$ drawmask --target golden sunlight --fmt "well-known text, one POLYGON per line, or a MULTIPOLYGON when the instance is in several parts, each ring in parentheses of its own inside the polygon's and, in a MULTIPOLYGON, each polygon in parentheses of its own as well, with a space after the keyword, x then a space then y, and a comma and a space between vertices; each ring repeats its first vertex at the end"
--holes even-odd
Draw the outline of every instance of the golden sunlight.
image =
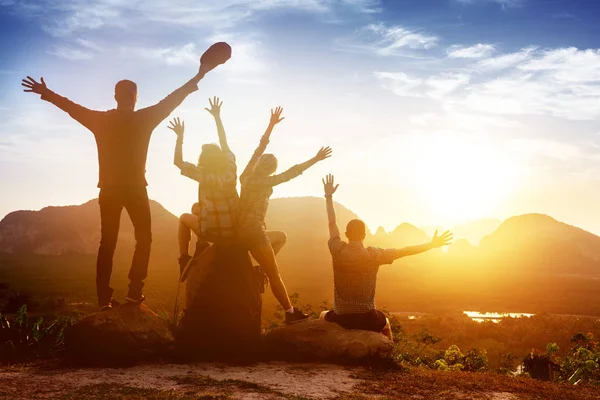
POLYGON ((452 132, 443 132, 419 138, 414 156, 414 176, 416 188, 430 210, 436 217, 456 223, 475 218, 486 217, 498 209, 504 200, 515 191, 518 182, 518 167, 515 160, 500 148, 482 138, 477 138, 452 132))

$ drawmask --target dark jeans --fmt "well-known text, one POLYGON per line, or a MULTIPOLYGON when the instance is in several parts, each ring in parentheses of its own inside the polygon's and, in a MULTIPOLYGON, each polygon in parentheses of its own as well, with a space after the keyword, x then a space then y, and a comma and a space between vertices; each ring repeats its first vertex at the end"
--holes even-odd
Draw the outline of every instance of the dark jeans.
POLYGON ((101 240, 97 258, 97 275, 96 279, 97 293, 100 305, 108 304, 114 291, 110 286, 110 278, 113 266, 113 257, 118 237, 122 208, 126 209, 134 227, 136 243, 135 250, 129 274, 130 283, 128 296, 132 298, 138 298, 142 295, 143 282, 147 274, 152 239, 151 228, 151 219, 148 196, 145 187, 109 187, 100 189, 99 201, 101 217, 101 240))
POLYGON ((381 332, 387 323, 385 314, 378 310, 372 310, 366 313, 344 314, 337 314, 332 310, 325 315, 324 319, 329 322, 334 322, 346 329, 355 329, 366 330, 376 332, 381 332))

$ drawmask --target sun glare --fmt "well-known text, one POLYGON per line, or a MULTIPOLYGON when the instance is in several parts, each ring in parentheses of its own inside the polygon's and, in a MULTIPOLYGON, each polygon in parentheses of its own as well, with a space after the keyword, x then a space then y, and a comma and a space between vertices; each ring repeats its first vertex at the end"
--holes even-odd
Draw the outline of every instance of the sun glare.
POLYGON ((454 133, 443 132, 428 138, 418 145, 418 150, 414 154, 416 187, 427 206, 435 216, 448 222, 459 223, 469 219, 485 217, 497 209, 506 198, 513 193, 517 185, 517 166, 509 154, 482 139, 454 133))

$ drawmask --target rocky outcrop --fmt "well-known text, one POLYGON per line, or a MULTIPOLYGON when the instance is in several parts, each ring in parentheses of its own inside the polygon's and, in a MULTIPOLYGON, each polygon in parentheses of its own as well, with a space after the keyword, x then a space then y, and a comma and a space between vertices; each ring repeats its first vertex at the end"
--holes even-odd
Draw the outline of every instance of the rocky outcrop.
POLYGON ((369 331, 357 330, 347 330, 334 323, 327 322, 322 320, 309 320, 291 325, 275 328, 266 337, 266 344, 271 353, 275 354, 285 359, 326 360, 362 360, 370 358, 383 358, 391 353, 394 344, 382 334, 369 331))
POLYGON ((65 344, 67 355, 71 361, 77 364, 95 366, 109 366, 113 367, 134 365, 143 362, 164 359, 170 355, 174 342, 167 321, 159 316, 143 304, 139 305, 125 305, 116 307, 111 310, 93 314, 83 319, 68 329, 65 335, 65 344))

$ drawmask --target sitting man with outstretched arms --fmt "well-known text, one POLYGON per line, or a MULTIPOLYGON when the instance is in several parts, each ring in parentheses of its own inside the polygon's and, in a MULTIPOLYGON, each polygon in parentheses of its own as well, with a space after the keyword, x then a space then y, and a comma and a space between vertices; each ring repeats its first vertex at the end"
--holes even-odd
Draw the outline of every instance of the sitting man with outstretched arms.
POLYGON ((375 294, 377 275, 380 265, 393 263, 395 259, 421 253, 450 244, 453 236, 448 230, 440 236, 436 232, 430 243, 398 249, 383 249, 372 247, 365 247, 363 243, 366 235, 366 228, 364 222, 356 219, 349 222, 346 228, 347 243, 341 240, 332 197, 339 185, 334 185, 334 177, 330 174, 323 180, 329 224, 330 238, 328 244, 333 263, 334 279, 334 299, 333 310, 322 312, 320 318, 330 322, 334 322, 347 329, 359 329, 379 332, 393 339, 389 322, 383 313, 376 309, 374 300, 375 294))

